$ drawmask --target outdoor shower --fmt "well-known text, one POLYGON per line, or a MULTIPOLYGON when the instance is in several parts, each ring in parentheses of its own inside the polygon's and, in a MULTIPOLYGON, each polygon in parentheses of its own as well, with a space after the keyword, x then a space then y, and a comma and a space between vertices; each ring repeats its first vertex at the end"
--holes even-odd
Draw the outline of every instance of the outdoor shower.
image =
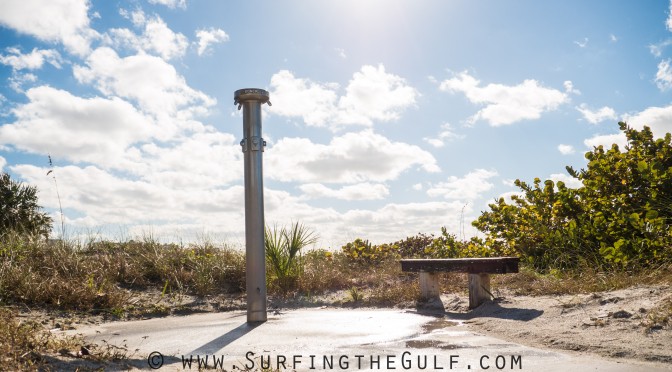
POLYGON ((266 90, 250 88, 237 90, 234 94, 234 103, 238 105, 238 109, 243 109, 243 139, 240 144, 244 153, 245 216, 246 264, 247 323, 262 322, 267 321, 267 299, 264 230, 265 229, 263 191, 263 161, 262 156, 266 143, 262 137, 262 121, 261 106, 265 103, 271 104, 269 100, 269 94, 266 90))

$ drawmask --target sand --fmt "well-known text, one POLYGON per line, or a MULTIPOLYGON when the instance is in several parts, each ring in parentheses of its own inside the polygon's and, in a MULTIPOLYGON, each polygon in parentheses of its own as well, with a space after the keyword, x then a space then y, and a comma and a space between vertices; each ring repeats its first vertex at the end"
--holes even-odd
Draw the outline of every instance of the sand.
MULTIPOLYGON (((576 353, 586 356, 595 355, 612 360, 624 362, 634 361, 672 370, 672 327, 656 318, 657 309, 672 300, 672 286, 668 285, 636 287, 614 291, 588 294, 536 296, 523 296, 503 291, 494 291, 497 299, 486 303, 472 310, 467 309, 468 301, 466 294, 442 294, 440 304, 436 301, 421 304, 407 303, 400 306, 463 322, 470 330, 524 345, 569 353, 576 353)), ((202 312, 218 312, 245 308, 244 296, 237 295, 198 299, 187 296, 172 300, 160 299, 165 311, 152 315, 145 314, 139 318, 158 317, 170 315, 185 315, 202 312)), ((115 319, 107 314, 92 316, 24 309, 19 317, 41 322, 47 330, 76 329, 82 326, 104 323, 115 319)), ((287 301, 269 300, 269 310, 303 307, 353 307, 358 305, 342 301, 347 295, 342 292, 310 298, 311 300, 287 301)), ((146 293, 141 300, 156 303, 157 294, 146 293)), ((66 354, 57 359, 68 358, 66 354)))
POLYGON ((669 285, 637 287, 608 292, 576 295, 523 296, 501 293, 497 300, 486 303, 471 311, 466 309, 468 299, 452 295, 443 295, 442 300, 446 315, 463 321, 475 331, 525 345, 588 355, 597 355, 611 359, 625 361, 635 360, 652 363, 658 366, 672 368, 672 327, 655 322, 658 307, 672 299, 672 289, 669 285))

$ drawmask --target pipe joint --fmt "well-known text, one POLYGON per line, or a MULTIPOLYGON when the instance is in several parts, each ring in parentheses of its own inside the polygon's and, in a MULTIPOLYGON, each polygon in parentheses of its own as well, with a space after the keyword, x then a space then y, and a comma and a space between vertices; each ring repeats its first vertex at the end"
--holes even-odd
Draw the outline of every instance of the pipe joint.
POLYGON ((265 147, 268 143, 261 137, 254 136, 249 139, 245 139, 241 140, 240 144, 242 148, 242 152, 255 151, 260 151, 264 152, 265 147))

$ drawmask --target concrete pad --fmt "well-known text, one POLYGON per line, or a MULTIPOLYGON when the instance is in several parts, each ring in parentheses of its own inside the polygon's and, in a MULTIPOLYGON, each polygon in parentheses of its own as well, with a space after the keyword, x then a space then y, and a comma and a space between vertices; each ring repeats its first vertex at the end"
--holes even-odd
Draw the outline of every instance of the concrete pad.
POLYGON ((132 365, 141 369, 157 368, 163 371, 200 370, 206 367, 229 371, 244 370, 261 370, 269 366, 273 370, 312 371, 316 370, 369 371, 406 370, 410 371, 435 370, 456 371, 511 370, 534 371, 663 371, 652 366, 634 363, 618 363, 593 357, 580 357, 524 346, 473 332, 456 320, 399 310, 345 309, 303 309, 271 313, 267 322, 255 325, 247 325, 245 312, 213 313, 125 322, 114 322, 66 332, 83 334, 90 341, 128 347, 132 365))

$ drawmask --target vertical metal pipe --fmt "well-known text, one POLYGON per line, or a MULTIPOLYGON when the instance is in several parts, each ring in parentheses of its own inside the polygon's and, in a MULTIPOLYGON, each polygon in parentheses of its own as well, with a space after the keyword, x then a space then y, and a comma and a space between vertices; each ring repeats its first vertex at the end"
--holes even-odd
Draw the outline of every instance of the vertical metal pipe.
POLYGON ((261 107, 265 102, 270 105, 268 92, 261 89, 241 89, 234 92, 234 102, 238 105, 238 109, 243 108, 243 129, 244 137, 241 143, 244 159, 245 207, 246 266, 247 319, 248 323, 267 321, 267 303, 264 231, 265 225, 264 218, 262 153, 266 144, 262 137, 262 128, 261 107))

